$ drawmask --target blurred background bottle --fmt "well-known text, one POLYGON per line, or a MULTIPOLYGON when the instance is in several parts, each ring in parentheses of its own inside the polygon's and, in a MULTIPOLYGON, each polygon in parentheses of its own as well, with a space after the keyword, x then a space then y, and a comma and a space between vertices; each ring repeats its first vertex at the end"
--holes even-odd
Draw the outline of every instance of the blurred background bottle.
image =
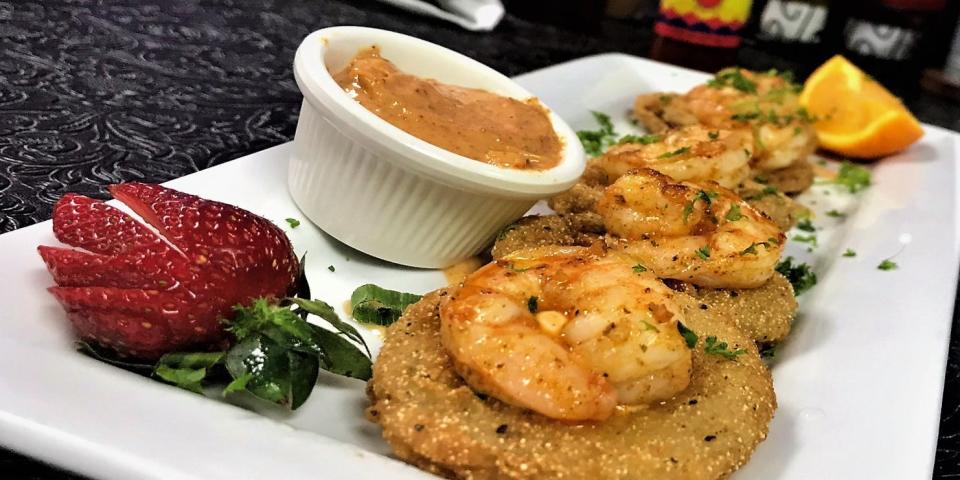
POLYGON ((853 62, 872 75, 889 80, 891 86, 904 88, 916 86, 923 68, 932 65, 943 65, 950 48, 950 41, 959 2, 943 0, 861 0, 849 2, 836 1, 831 4, 838 17, 846 19, 841 31, 831 33, 835 37, 840 37, 842 52, 853 62))
POLYGON ((741 41, 740 32, 746 24, 751 11, 751 0, 661 0, 657 19, 654 27, 655 37, 650 50, 650 57, 657 60, 706 71, 714 71, 736 63, 737 51, 741 41))

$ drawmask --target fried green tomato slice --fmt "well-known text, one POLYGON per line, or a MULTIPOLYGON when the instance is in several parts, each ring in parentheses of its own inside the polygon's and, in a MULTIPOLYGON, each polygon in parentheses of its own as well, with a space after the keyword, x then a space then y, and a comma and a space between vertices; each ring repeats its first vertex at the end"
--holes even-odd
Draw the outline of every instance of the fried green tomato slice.
POLYGON ((713 316, 724 319, 736 326, 745 335, 761 345, 774 345, 784 341, 789 334, 798 306, 791 283, 782 275, 775 272, 768 282, 757 288, 736 290, 703 288, 687 283, 672 283, 672 287, 689 295, 699 302, 699 308, 710 311, 713 316))
POLYGON ((782 169, 762 173, 758 175, 769 185, 784 193, 791 194, 797 194, 806 191, 813 183, 815 177, 812 164, 806 159, 801 159, 782 169))
POLYGON ((800 219, 809 217, 810 213, 809 209, 791 197, 771 186, 762 184, 752 181, 748 181, 738 187, 736 193, 748 203, 771 219, 782 231, 786 231, 793 227, 800 219))
POLYGON ((524 217, 502 230, 498 236, 491 250, 491 257, 495 260, 502 258, 516 251, 545 246, 589 246, 594 242, 602 240, 603 226, 602 221, 596 213, 579 213, 566 215, 549 215, 541 216, 535 215, 524 217))
POLYGON ((387 338, 374 365, 374 375, 367 388, 370 401, 366 417, 382 427, 384 439, 391 445, 397 457, 432 473, 450 478, 479 479, 511 478, 618 479, 722 479, 747 462, 758 444, 766 437, 776 404, 769 371, 761 361, 754 343, 729 323, 719 319, 708 310, 701 310, 697 301, 678 293, 685 313, 685 325, 699 337, 693 352, 693 369, 690 386, 675 398, 652 406, 619 410, 604 422, 572 424, 553 420, 475 393, 454 371, 452 360, 441 345, 438 306, 447 289, 426 295, 389 328, 387 338), (727 342, 727 351, 745 350, 731 359, 703 351, 707 337, 716 337, 712 345, 727 342))

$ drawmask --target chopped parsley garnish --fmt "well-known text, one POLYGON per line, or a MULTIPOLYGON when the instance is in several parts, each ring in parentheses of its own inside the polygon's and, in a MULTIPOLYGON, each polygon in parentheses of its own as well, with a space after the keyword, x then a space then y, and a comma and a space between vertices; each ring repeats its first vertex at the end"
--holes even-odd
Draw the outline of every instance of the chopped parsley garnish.
POLYGON ((601 112, 590 111, 594 118, 601 127, 596 130, 581 130, 576 133, 581 142, 586 153, 592 156, 598 156, 602 154, 605 148, 615 143, 617 134, 614 130, 609 116, 601 112))
POLYGON ((709 139, 714 140, 718 139, 719 137, 719 131, 712 131, 708 133, 708 135, 709 139))
POLYGON ((696 250, 697 255, 702 259, 707 260, 710 256, 710 249, 709 245, 704 245, 704 246, 696 250))
POLYGON ((332 265, 330 265, 326 268, 331 272, 335 272, 336 270, 334 266, 332 265))
POLYGON ((877 268, 884 271, 894 270, 898 268, 897 264, 889 259, 885 259, 879 264, 877 268))
POLYGON ((683 223, 687 223, 689 215, 693 212, 694 205, 698 200, 702 200, 705 204, 709 206, 713 199, 717 198, 719 194, 715 192, 708 192, 701 190, 695 194, 694 199, 687 203, 684 208, 682 214, 683 223))
POLYGON ((854 250, 847 248, 843 254, 841 255, 844 257, 854 257, 856 256, 856 252, 854 250))
MULTIPOLYGON (((770 110, 767 114, 767 119, 771 124, 779 125, 781 118, 778 113, 774 110, 770 110)), ((784 123, 787 123, 793 118, 788 116, 789 117, 784 117, 784 123)))
POLYGON ((771 360, 775 358, 777 351, 777 345, 762 345, 759 351, 761 358, 771 360))
POLYGON ((694 332, 688 328, 681 322, 677 322, 677 326, 678 330, 685 341, 688 347, 692 349, 696 346, 698 339, 698 335, 694 332))
POLYGON ((743 218, 739 204, 732 204, 731 208, 729 209, 724 218, 728 221, 737 221, 743 218))
POLYGON ((632 267, 632 270, 636 273, 641 273, 646 272, 649 270, 643 265, 639 263, 632 267))
POLYGON ((808 264, 798 262, 795 266, 793 262, 793 257, 789 256, 779 263, 776 268, 778 272, 789 280, 793 287, 796 296, 800 295, 814 286, 817 282, 817 277, 808 264))
POLYGON ((846 214, 837 210, 834 209, 827 212, 826 213, 827 216, 835 218, 842 218, 846 217, 846 214))
POLYGON ((805 107, 801 107, 797 109, 796 114, 800 120, 806 123, 813 123, 819 120, 816 116, 812 115, 807 111, 805 107))
POLYGON ((770 195, 775 195, 779 192, 775 187, 771 186, 766 186, 763 190, 755 194, 745 197, 745 200, 758 200, 770 195))
POLYGON ((715 336, 708 336, 705 340, 704 349, 705 353, 722 357, 728 360, 735 360, 738 356, 746 353, 746 350, 742 349, 730 350, 726 342, 719 342, 715 336))
POLYGON ((530 296, 527 302, 528 311, 529 309, 530 313, 537 313, 538 311, 538 297, 534 296, 530 296))
POLYGON ((799 221, 796 227, 800 230, 808 232, 815 232, 816 228, 809 219, 806 218, 799 221))
POLYGON ((762 246, 765 248, 769 248, 769 244, 766 242, 755 242, 739 253, 743 255, 751 254, 756 255, 758 254, 756 246, 762 246))
POLYGON ((871 185, 871 172, 867 168, 845 161, 841 166, 838 174, 834 182, 847 188, 850 193, 856 193, 871 185))
POLYGON ((757 119, 761 117, 762 113, 759 111, 752 111, 748 112, 744 112, 733 114, 731 117, 732 120, 744 122, 757 119))
POLYGON ((679 149, 661 154, 657 158, 661 159, 665 158, 669 158, 686 153, 691 149, 688 147, 681 147, 679 149))
POLYGON ((296 228, 302 223, 298 220, 293 218, 285 218, 286 222, 290 225, 291 228, 296 228))
POLYGON ((709 206, 714 198, 715 200, 720 194, 716 192, 710 192, 701 190, 696 194, 696 198, 701 200, 709 206))
POLYGON ((660 142, 664 136, 655 134, 639 135, 629 134, 620 138, 617 144, 635 143, 639 143, 643 145, 647 145, 660 142))
POLYGON ((803 128, 799 126, 798 126, 794 128, 793 133, 794 136, 801 135, 799 134, 803 133, 803 128))
POLYGON ((669 105, 673 99, 673 97, 669 95, 661 95, 659 98, 660 102, 665 106, 665 105, 669 105))
POLYGON ((720 88, 728 86, 732 87, 744 93, 757 93, 757 84, 744 76, 739 68, 728 68, 717 73, 714 78, 707 82, 708 86, 714 88, 720 88))
POLYGON ((798 242, 810 244, 813 248, 818 246, 818 240, 816 235, 794 235, 791 239, 798 242))
POLYGON ((769 183, 769 179, 767 177, 761 176, 755 176, 753 180, 758 183, 763 184, 767 184, 769 183))
POLYGON ((795 83, 795 76, 793 72, 789 70, 780 71, 774 68, 773 68, 764 73, 769 76, 778 76, 782 79, 789 84, 795 83))

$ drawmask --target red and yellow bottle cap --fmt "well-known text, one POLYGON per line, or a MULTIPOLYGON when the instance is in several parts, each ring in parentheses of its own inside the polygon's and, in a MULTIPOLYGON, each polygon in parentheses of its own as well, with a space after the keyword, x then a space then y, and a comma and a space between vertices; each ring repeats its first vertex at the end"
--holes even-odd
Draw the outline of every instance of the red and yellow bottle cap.
POLYGON ((746 22, 750 14, 751 0, 661 0, 659 17, 655 27, 655 32, 662 36, 682 41, 706 46, 732 48, 738 46, 740 41, 739 31, 746 22))

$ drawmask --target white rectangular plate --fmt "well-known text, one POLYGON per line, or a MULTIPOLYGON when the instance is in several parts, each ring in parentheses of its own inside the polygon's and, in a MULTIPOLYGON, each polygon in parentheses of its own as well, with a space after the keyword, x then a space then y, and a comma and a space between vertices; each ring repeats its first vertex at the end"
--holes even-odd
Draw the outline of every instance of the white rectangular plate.
MULTIPOLYGON (((801 312, 791 337, 779 351, 773 369, 779 406, 768 437, 736 478, 929 478, 932 470, 960 247, 956 200, 958 135, 929 125, 923 140, 902 154, 883 160, 874 169, 874 186, 855 196, 831 185, 817 185, 803 197, 818 213, 820 247, 808 253, 805 245, 792 243, 787 252, 815 265, 820 283, 801 298, 801 312), (893 271, 878 271, 878 263, 892 256, 900 268, 893 271), (848 217, 836 220, 822 213, 835 208, 845 211, 848 217), (839 256, 846 247, 858 252, 854 259, 839 256)), ((363 420, 364 383, 325 375, 307 405, 292 413, 273 410, 257 413, 154 382, 75 353, 72 334, 60 308, 44 289, 52 284, 34 247, 55 242, 49 221, 0 236, 0 258, 7 278, 0 297, 5 313, 0 314, 0 444, 97 478, 423 478, 427 475, 392 459, 376 427, 363 420)), ((588 110, 607 111, 626 132, 626 114, 636 94, 654 91, 683 91, 705 79, 704 74, 624 55, 611 54, 585 58, 520 76, 518 80, 576 128, 595 128, 588 110)), ((423 292, 445 285, 441 272, 398 267, 356 253, 306 223, 288 232, 299 253, 308 252, 308 275, 315 296, 341 308, 355 287, 369 282, 404 291, 423 292)), ((286 192, 286 165, 290 145, 282 145, 173 181, 168 186, 251 210, 285 227, 286 217, 302 218, 286 192)), ((367 331, 368 341, 379 346, 378 334, 367 331)))

